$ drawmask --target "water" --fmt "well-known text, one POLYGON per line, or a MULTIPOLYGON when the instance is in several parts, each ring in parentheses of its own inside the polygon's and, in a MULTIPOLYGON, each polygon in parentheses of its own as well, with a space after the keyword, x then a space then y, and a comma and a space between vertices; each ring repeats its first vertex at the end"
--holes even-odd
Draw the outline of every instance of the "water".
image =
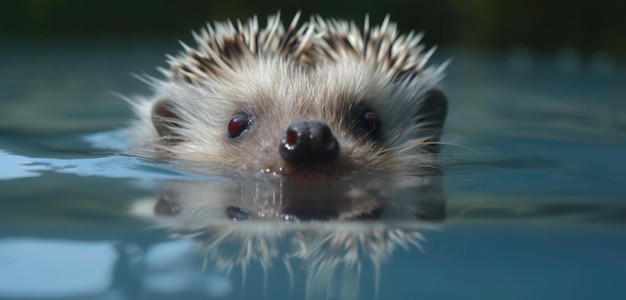
POLYGON ((163 53, 178 51, 176 43, 144 42, 116 43, 11 41, 0 45, 0 201, 0 299, 167 299, 171 298, 278 299, 325 298, 398 299, 624 299, 626 271, 626 122, 626 67, 620 62, 597 69, 590 58, 564 67, 557 56, 531 57, 527 52, 505 55, 452 51, 439 54, 439 62, 451 56, 455 57, 444 84, 451 103, 444 141, 475 149, 447 146, 442 187, 439 221, 414 221, 394 224, 394 234, 404 235, 407 245, 392 243, 390 225, 371 223, 367 226, 344 224, 297 225, 272 222, 257 224, 213 222, 213 218, 181 218, 164 225, 148 214, 154 210, 155 195, 175 182, 182 191, 214 192, 230 182, 178 170, 171 164, 124 155, 115 150, 93 147, 94 140, 106 143, 125 141, 117 131, 132 117, 129 108, 112 92, 128 95, 147 93, 147 88, 128 73, 155 74, 153 66, 162 65, 163 53), (355 264, 347 263, 355 255, 344 251, 328 252, 323 238, 340 235, 342 241, 366 232, 381 232, 376 243, 366 243, 355 264), (216 247, 209 247, 227 228, 235 231, 216 247), (243 252, 256 256, 243 264, 236 255, 243 252), (392 247, 380 249, 387 240, 392 247))

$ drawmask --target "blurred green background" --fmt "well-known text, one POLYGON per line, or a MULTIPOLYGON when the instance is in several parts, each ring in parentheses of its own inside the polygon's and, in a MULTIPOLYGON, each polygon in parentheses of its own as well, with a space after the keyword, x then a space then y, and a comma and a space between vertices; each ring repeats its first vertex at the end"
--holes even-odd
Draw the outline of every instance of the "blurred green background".
POLYGON ((177 1, 132 1, 120 0, 98 1, 60 0, 24 0, 3 2, 0 12, 0 37, 20 38, 55 39, 61 38, 118 39, 188 37, 191 29, 198 29, 211 20, 247 18, 254 14, 262 16, 281 10, 285 20, 301 9, 305 16, 318 13, 325 17, 336 17, 354 19, 360 22, 365 14, 370 14, 373 22, 381 21, 388 12, 403 30, 414 29, 427 32, 426 43, 447 47, 459 47, 495 50, 523 46, 539 51, 552 51, 567 47, 583 52, 606 51, 612 55, 623 56, 626 52, 626 0, 597 0, 593 1, 573 0, 518 0, 506 1, 496 0, 386 1, 358 0, 338 1, 334 0, 306 1, 291 0, 265 1, 246 0, 212 1, 181 0, 177 1))

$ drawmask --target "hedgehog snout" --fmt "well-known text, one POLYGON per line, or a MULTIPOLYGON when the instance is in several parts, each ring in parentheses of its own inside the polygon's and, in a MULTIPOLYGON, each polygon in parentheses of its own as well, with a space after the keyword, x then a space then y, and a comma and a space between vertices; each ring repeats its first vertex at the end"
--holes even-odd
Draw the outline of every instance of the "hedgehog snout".
POLYGON ((322 122, 314 121, 302 121, 291 124, 288 128, 279 145, 279 152, 282 158, 289 163, 296 165, 325 164, 332 163, 338 155, 339 151, 339 143, 328 126, 322 122))

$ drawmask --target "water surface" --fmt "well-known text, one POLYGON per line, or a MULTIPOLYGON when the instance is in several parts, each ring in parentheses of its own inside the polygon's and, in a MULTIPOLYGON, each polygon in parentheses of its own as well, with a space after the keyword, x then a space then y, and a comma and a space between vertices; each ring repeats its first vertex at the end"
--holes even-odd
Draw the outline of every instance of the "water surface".
MULTIPOLYGON (((264 248, 286 253, 294 240, 310 241, 322 234, 360 230, 343 226, 317 228, 264 224, 269 236, 282 229, 283 236, 265 241, 242 235, 258 258, 224 273, 225 266, 206 246, 216 235, 195 235, 196 231, 180 232, 133 214, 133 209, 142 209, 140 200, 153 199, 164 182, 200 183, 216 179, 179 170, 167 163, 125 155, 121 151, 94 146, 94 142, 124 143, 124 135, 117 132, 132 116, 127 104, 113 93, 129 95, 148 93, 148 89, 129 73, 156 75, 154 66, 163 65, 164 53, 178 51, 176 43, 33 42, 14 41, 0 45, 0 199, 0 299, 167 299, 171 298, 292 299, 328 297, 370 299, 626 299, 626 230, 626 106, 625 65, 618 61, 608 69, 598 69, 585 59, 573 68, 565 68, 551 55, 536 56, 520 64, 514 56, 456 51, 441 52, 436 61, 454 57, 444 84, 451 103, 444 141, 476 149, 446 146, 442 188, 445 201, 443 220, 411 223, 409 232, 416 244, 398 245, 376 261, 373 252, 361 253, 357 264, 342 263, 335 268, 319 267, 325 262, 347 257, 346 253, 331 254, 299 253, 289 259, 279 255, 260 256, 264 248)), ((219 250, 234 256, 244 248, 237 239, 219 250)))

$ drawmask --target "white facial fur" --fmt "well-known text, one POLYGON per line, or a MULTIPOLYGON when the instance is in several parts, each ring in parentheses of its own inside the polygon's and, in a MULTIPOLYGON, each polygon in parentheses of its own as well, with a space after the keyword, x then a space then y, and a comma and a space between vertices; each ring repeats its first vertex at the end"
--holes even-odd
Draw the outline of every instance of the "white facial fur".
POLYGON ((400 171, 437 164, 435 155, 425 149, 425 142, 437 142, 444 119, 431 120, 421 109, 427 104, 428 93, 436 89, 442 74, 443 66, 435 69, 423 67, 433 51, 425 52, 419 43, 421 35, 398 35, 396 26, 387 19, 380 26, 370 29, 367 19, 362 32, 354 23, 314 18, 298 27, 298 14, 286 30, 276 16, 269 18, 267 27, 260 29, 256 17, 244 25, 238 22, 238 30, 230 23, 218 23, 194 35, 198 44, 197 50, 184 46, 186 51, 177 57, 170 57, 170 70, 164 72, 169 80, 150 80, 155 92, 153 97, 138 100, 135 105, 139 120, 132 126, 137 142, 134 151, 142 155, 166 157, 210 164, 220 168, 279 174, 288 173, 289 165, 282 160, 277 150, 279 142, 288 126, 297 121, 315 120, 328 125, 340 144, 340 159, 329 168, 331 173, 346 174, 361 171, 400 171), (382 122, 381 138, 376 142, 354 133, 355 115, 351 112, 361 106, 371 109, 382 122), (228 121, 238 112, 244 112, 252 118, 250 128, 239 137, 232 139, 226 134, 228 121), (154 122, 165 124, 165 133, 156 131, 154 122), (432 128, 430 121, 438 123, 432 128))

